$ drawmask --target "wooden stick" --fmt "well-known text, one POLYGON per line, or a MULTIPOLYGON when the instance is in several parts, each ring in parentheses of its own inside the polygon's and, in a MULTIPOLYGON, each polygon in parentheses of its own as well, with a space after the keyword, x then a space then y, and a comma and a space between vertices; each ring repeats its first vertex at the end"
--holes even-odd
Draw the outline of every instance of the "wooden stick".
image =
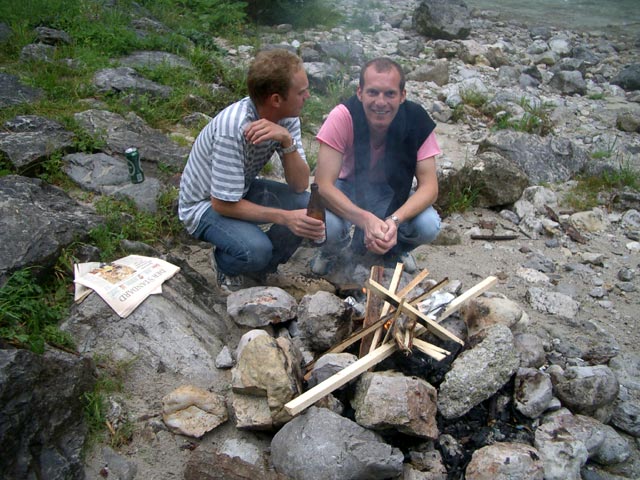
POLYGON ((447 351, 442 352, 440 348, 436 346, 424 341, 417 338, 413 338, 413 346, 419 350, 423 353, 439 361, 445 358, 451 353, 447 351))
MULTIPOLYGON (((389 290, 393 293, 395 293, 400 280, 402 275, 404 264, 399 261, 396 265, 393 276, 390 283, 389 290)), ((369 353, 376 349, 381 335, 382 328, 380 328, 375 331, 369 350, 369 353)), ((383 305, 380 315, 383 317, 388 313, 390 308, 391 308, 391 304, 386 301, 383 305)))
MULTIPOLYGON (((363 322, 363 329, 376 322, 379 318, 380 314, 381 303, 379 298, 367 291, 367 297, 365 311, 365 316, 363 322)), ((381 266, 375 265, 371 267, 370 275, 369 279, 378 282, 382 281, 384 273, 384 268, 381 266)), ((361 340, 359 352, 359 357, 363 357, 368 352, 370 343, 373 338, 365 336, 361 340)))
POLYGON ((292 416, 296 415, 317 401, 383 360, 388 357, 397 350, 396 345, 392 342, 380 346, 373 352, 369 353, 343 369, 289 402, 285 406, 285 410, 292 416))
MULTIPOLYGON (((439 325, 430 318, 426 316, 410 304, 405 303, 402 307, 401 312, 417 320, 424 322, 429 330, 441 339, 455 341, 461 345, 465 345, 463 341, 439 325)), ((370 279, 367 283, 368 287, 375 293, 385 300, 386 300, 398 307, 400 300, 396 295, 392 294, 378 283, 370 279)))
POLYGON ((444 311, 439 316, 438 314, 435 321, 439 323, 456 311, 467 301, 478 296, 493 286, 498 280, 496 276, 489 276, 481 282, 454 299, 444 311))

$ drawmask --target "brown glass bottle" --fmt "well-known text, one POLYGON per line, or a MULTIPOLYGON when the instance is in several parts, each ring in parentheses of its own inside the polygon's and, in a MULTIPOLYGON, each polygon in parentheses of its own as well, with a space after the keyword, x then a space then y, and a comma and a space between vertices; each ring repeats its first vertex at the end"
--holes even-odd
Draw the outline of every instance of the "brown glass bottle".
MULTIPOLYGON (((311 217, 325 222, 326 216, 326 210, 322 199, 319 192, 318 185, 315 183, 311 183, 311 192, 307 209, 307 215, 311 217)), ((313 240, 313 244, 317 246, 324 244, 326 240, 326 222, 325 225, 325 233, 321 240, 313 240)))

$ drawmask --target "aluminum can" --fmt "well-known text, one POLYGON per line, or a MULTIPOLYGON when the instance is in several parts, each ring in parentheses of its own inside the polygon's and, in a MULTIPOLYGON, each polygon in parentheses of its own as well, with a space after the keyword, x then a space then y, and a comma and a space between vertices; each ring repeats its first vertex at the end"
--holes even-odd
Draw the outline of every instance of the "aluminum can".
POLYGON ((130 147, 125 150, 125 154, 127 162, 130 179, 131 183, 136 184, 142 183, 145 179, 144 174, 141 167, 139 154, 138 149, 134 147, 130 147))

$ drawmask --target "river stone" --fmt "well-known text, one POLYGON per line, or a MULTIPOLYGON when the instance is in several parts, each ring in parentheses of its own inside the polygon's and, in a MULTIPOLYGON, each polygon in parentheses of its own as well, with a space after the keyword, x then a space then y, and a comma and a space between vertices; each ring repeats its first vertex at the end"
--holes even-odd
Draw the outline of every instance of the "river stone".
POLYGON ((480 403, 490 397, 508 382, 519 366, 519 357, 514 345, 513 336, 509 328, 504 325, 499 324, 486 329, 486 338, 473 348, 465 351, 453 362, 451 370, 447 373, 438 393, 438 409, 443 416, 448 419, 455 418, 463 415, 480 403))
POLYGON ((534 419, 540 416, 549 406, 553 398, 553 387, 550 375, 537 369, 527 368, 520 368, 517 373, 515 380, 515 386, 514 401, 515 407, 519 412, 528 417, 534 419))
POLYGON ((242 289, 231 293, 227 299, 227 312, 238 325, 255 328, 290 321, 296 317, 298 305, 294 297, 279 287, 265 287, 261 286, 242 289))
POLYGON ((473 453, 472 458, 465 470, 465 480, 510 480, 514 479, 543 480, 544 476, 543 463, 539 454, 534 447, 522 443, 498 442, 478 449, 473 453))
POLYGON ((293 480, 362 479, 371 480, 393 478, 401 475, 404 457, 401 451, 384 442, 378 434, 364 428, 352 421, 323 408, 311 407, 308 410, 283 426, 274 436, 271 443, 271 460, 277 471, 288 476, 293 480))

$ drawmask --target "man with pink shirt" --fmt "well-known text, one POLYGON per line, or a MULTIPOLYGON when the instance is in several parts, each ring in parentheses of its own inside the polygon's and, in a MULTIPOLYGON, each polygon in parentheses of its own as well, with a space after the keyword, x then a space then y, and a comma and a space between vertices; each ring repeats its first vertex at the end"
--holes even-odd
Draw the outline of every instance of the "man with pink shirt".
POLYGON ((370 61, 362 68, 356 95, 333 109, 317 135, 320 144, 315 179, 328 210, 326 219, 327 241, 312 260, 311 271, 318 275, 326 275, 350 239, 350 226, 356 226, 350 248, 357 254, 371 253, 380 256, 386 265, 393 266, 398 261, 403 262, 405 271, 412 274, 417 268, 410 251, 435 239, 440 229, 440 217, 432 206, 438 194, 435 158, 441 152, 434 134, 435 124, 424 109, 416 103, 406 100, 405 77, 401 67, 389 58, 377 58, 370 61), (412 191, 414 176, 417 182, 416 190, 412 191))

